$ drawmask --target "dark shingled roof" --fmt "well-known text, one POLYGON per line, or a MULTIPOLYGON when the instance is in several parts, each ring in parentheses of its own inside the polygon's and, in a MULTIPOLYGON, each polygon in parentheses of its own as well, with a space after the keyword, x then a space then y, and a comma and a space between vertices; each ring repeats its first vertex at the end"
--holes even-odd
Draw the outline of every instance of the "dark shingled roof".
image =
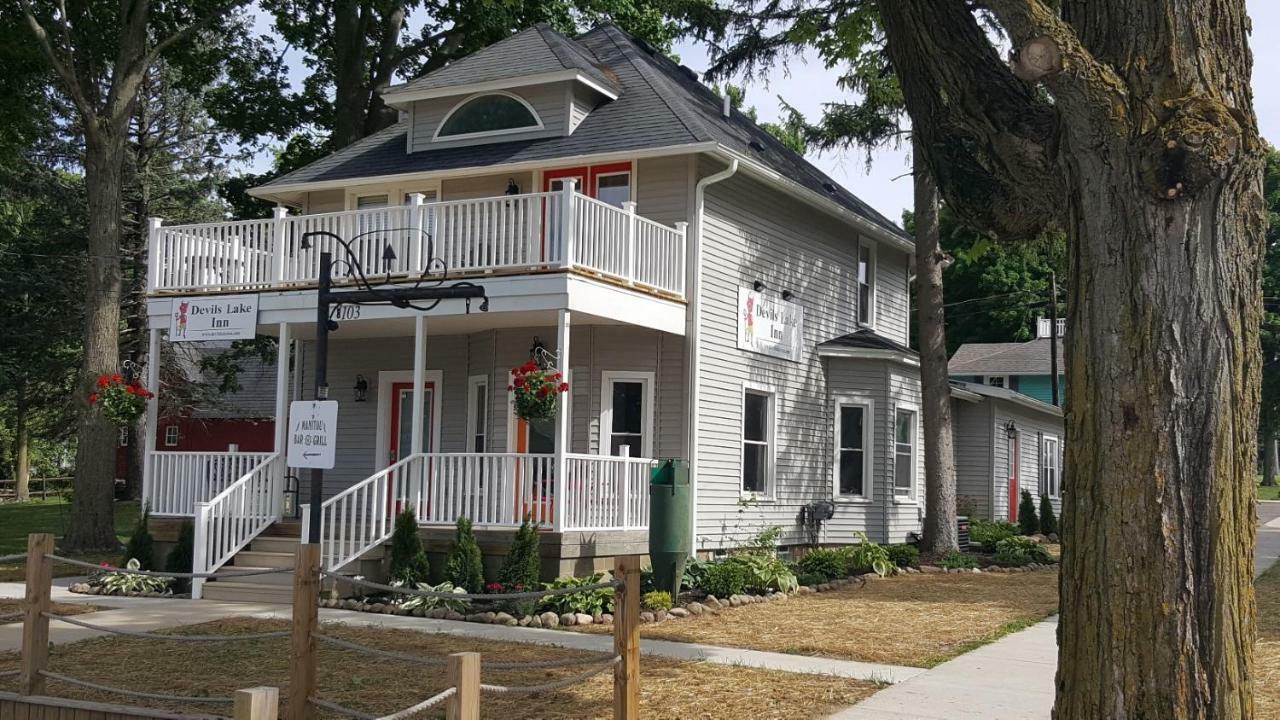
MULTIPOLYGON (((765 166, 854 213, 910 241, 903 230, 798 155, 737 110, 727 119, 722 114, 722 101, 689 71, 611 24, 600 25, 574 41, 544 27, 532 28, 409 84, 427 80, 441 72, 461 68, 470 59, 516 41, 536 47, 539 42, 551 49, 550 35, 568 56, 571 49, 609 71, 622 91, 617 99, 595 108, 569 136, 493 143, 406 153, 406 121, 382 130, 336 153, 261 186, 264 191, 283 185, 444 170, 522 162, 537 162, 598 153, 637 151, 680 145, 715 142, 765 166)), ((467 76, 468 83, 492 78, 487 75, 467 76)), ((509 58, 503 61, 508 69, 512 66, 509 58)))
POLYGON ((817 347, 822 348, 844 348, 886 350, 895 351, 915 356, 917 352, 906 346, 876 333, 869 329, 862 329, 852 333, 822 342, 817 347))

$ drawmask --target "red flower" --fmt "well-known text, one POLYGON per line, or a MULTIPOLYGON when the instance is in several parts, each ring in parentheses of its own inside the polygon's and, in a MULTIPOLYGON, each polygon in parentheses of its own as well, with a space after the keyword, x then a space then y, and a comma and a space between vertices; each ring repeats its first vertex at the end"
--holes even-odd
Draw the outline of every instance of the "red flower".
POLYGON ((562 393, 568 391, 569 387, 568 383, 561 383, 558 387, 558 391, 562 393))
POLYGON ((508 385, 507 387, 507 391, 510 392, 514 390, 514 385, 508 385))
POLYGON ((523 388, 527 385, 524 376, 516 376, 513 382, 516 388, 523 388))
POLYGON ((558 380, 562 378, 562 373, 558 372, 557 372, 552 375, 552 379, 558 380))
POLYGON ((106 375, 100 375, 97 381, 97 385, 99 389, 105 389, 109 385, 110 381, 109 377, 106 375))
POLYGON ((119 374, 115 374, 110 377, 113 382, 119 383, 123 382, 123 377, 119 374))
POLYGON ((88 399, 91 404, 95 404, 96 403, 98 399, 98 393, 94 393, 90 395, 88 399))
POLYGON ((544 385, 538 389, 537 394, 539 398, 545 398, 548 394, 549 390, 547 386, 544 385))

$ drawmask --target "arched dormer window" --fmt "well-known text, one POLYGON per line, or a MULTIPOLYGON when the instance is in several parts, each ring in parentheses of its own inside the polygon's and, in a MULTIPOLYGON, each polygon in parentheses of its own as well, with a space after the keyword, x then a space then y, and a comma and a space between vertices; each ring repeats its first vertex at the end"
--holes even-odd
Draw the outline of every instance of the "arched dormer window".
POLYGON ((486 135, 492 135, 542 129, 543 124, 533 107, 521 97, 507 92, 492 92, 470 97, 462 101, 446 114, 435 135, 436 140, 486 135))

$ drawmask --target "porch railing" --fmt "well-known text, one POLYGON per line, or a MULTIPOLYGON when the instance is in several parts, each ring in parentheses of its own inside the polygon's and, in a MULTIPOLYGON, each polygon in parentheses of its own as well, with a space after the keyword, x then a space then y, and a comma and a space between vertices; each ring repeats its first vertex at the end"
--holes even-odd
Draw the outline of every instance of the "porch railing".
POLYGON ((569 530, 630 530, 648 527, 648 478, 655 461, 649 459, 570 454, 565 457, 566 472, 560 477, 554 455, 503 453, 426 453, 409 456, 325 501, 321 508, 321 543, 325 568, 340 569, 390 537, 396 514, 412 508, 422 525, 450 526, 460 517, 467 517, 478 527, 516 527, 526 518, 543 526, 569 530), (556 524, 556 492, 565 491, 563 522, 556 524))
MULTIPOLYGON (((154 291, 249 291, 309 284, 318 280, 320 252, 328 251, 343 262, 349 259, 335 242, 322 236, 311 236, 308 249, 301 246, 304 233, 331 231, 351 243, 355 260, 368 273, 408 277, 422 273, 434 257, 442 260, 451 274, 528 271, 542 269, 580 269, 631 286, 684 296, 685 231, 683 222, 672 228, 635 214, 634 204, 619 208, 567 190, 463 200, 454 200, 294 216, 280 212, 272 219, 180 225, 153 224, 150 239, 150 289, 154 291), (385 248, 390 247, 395 257, 385 264, 385 248)), ((335 265, 335 277, 353 271, 346 261, 335 265)))
POLYGON ((158 451, 153 453, 150 476, 147 481, 145 503, 151 514, 159 516, 193 516, 197 503, 209 501, 272 455, 272 453, 252 452, 176 452, 158 451))
MULTIPOLYGON (((284 467, 281 454, 271 453, 237 480, 208 501, 197 503, 195 507, 195 536, 193 546, 193 572, 198 574, 216 571, 263 531, 278 519, 281 487, 284 467)), ((195 578, 192 582, 192 598, 201 598, 203 579, 195 578)))

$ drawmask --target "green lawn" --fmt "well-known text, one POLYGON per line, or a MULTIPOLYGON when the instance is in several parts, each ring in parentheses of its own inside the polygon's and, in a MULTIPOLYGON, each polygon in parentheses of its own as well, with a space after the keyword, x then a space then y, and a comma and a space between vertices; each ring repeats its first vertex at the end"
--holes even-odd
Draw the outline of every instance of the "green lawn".
MULTIPOLYGON (((25 552, 29 533, 49 532, 61 539, 65 534, 70 522, 70 501, 62 498, 51 498, 44 501, 37 500, 25 503, 0 504, 0 556, 25 552)), ((122 544, 127 540, 137 522, 139 505, 136 501, 115 503, 115 521, 117 536, 122 544)), ((22 564, 12 565, 0 565, 0 581, 20 580, 22 576, 22 564)), ((106 560, 115 564, 119 559, 119 551, 77 556, 94 561, 106 560)), ((83 570, 64 565, 55 565, 55 574, 70 575, 83 574, 83 570)))
POLYGON ((1258 488, 1258 500, 1280 500, 1280 485, 1270 486, 1260 486, 1258 488))

